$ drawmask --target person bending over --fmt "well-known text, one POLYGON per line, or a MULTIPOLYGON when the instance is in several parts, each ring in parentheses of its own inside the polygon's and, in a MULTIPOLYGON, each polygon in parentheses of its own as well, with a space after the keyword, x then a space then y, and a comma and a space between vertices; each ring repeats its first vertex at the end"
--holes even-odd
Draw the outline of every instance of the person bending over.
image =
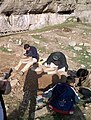
POLYGON ((24 56, 20 61, 18 65, 14 67, 16 68, 14 68, 16 72, 17 71, 18 71, 21 65, 24 64, 25 64, 24 68, 22 68, 20 72, 19 71, 20 75, 23 75, 25 71, 27 71, 29 67, 30 67, 35 63, 37 63, 39 59, 39 55, 36 48, 33 46, 28 45, 30 44, 24 44, 24 49, 25 51, 24 56))
POLYGON ((89 71, 87 69, 81 68, 79 69, 78 69, 76 73, 76 77, 78 78, 78 84, 76 85, 81 86, 82 86, 82 85, 86 80, 87 82, 88 75, 89 77, 89 71))
POLYGON ((76 75, 77 76, 76 80, 77 84, 76 82, 77 85, 76 86, 78 87, 78 91, 82 96, 82 98, 80 98, 84 101, 84 105, 86 103, 91 103, 91 95, 90 82, 90 78, 89 77, 90 73, 87 69, 81 68, 77 70, 76 75))
POLYGON ((52 110, 58 113, 66 115, 73 114, 74 112, 74 105, 79 102, 80 98, 79 98, 77 93, 76 92, 74 88, 75 88, 75 79, 73 77, 69 76, 67 78, 67 82, 65 83, 59 83, 54 87, 52 91, 52 95, 49 100, 49 106, 51 109, 52 110))
POLYGON ((52 68, 50 69, 54 68, 54 70, 57 69, 55 70, 62 71, 67 71, 68 70, 68 66, 67 61, 65 55, 61 52, 54 52, 52 53, 51 53, 47 59, 43 64, 44 65, 47 67, 52 68))

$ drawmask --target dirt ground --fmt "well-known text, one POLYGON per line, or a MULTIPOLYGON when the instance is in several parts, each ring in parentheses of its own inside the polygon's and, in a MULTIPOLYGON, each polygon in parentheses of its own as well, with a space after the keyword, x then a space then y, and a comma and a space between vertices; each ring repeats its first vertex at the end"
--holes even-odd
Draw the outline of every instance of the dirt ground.
MULTIPOLYGON (((90 52, 91 48, 91 31, 90 26, 85 25, 81 24, 77 24, 73 26, 70 26, 51 28, 48 30, 35 31, 31 32, 27 32, 19 34, 6 36, 4 37, 0 37, 0 71, 1 77, 4 72, 8 72, 10 68, 16 65, 20 59, 24 51, 23 50, 23 46, 25 43, 29 43, 31 45, 35 45, 38 50, 40 57, 40 59, 45 59, 51 52, 55 51, 59 51, 63 52, 66 56, 70 71, 71 70, 76 70, 84 66, 88 69, 90 69, 91 67, 91 62, 88 60, 91 60, 91 57, 89 53, 89 59, 83 59, 83 57, 77 60, 77 59, 75 61, 74 56, 77 58, 79 54, 79 53, 83 51, 79 51, 75 49, 75 51, 73 51, 73 48, 78 47, 82 48, 81 47, 85 46, 86 49, 85 50, 89 49, 90 52), (83 63, 79 62, 80 61, 81 61, 83 60, 83 63), (21 43, 18 42, 20 41, 21 43)), ((37 83, 38 78, 36 78, 36 73, 32 73, 28 73, 33 75, 29 80, 30 75, 27 73, 23 76, 22 77, 17 74, 14 79, 16 81, 13 81, 13 89, 11 93, 8 95, 3 97, 5 101, 8 117, 9 115, 8 120, 22 120, 21 119, 17 119, 17 116, 24 114, 25 111, 18 113, 22 108, 21 109, 21 104, 25 105, 24 104, 23 102, 25 101, 27 108, 23 109, 25 110, 28 109, 29 99, 31 98, 28 99, 28 103, 26 102, 27 100, 23 98, 29 96, 33 96, 33 95, 37 96, 38 81, 37 83), (24 94, 24 92, 27 90, 25 89, 31 89, 27 92, 29 93, 24 94), (18 80, 18 81, 16 80, 17 78, 18 80), (15 114, 16 112, 17 114, 17 115, 15 114)), ((73 118, 71 115, 71 118, 65 118, 65 120, 89 120, 91 119, 90 114, 91 110, 91 106, 89 103, 89 107, 84 107, 79 105, 79 107, 76 112, 78 114, 73 115, 73 118)), ((42 83, 45 87, 48 84, 47 81, 42 83)), ((32 103, 35 104, 35 99, 30 100, 34 102, 32 103)), ((54 118, 49 119, 52 120, 54 120, 54 118)), ((26 119, 24 118, 24 120, 28 120, 26 119)))

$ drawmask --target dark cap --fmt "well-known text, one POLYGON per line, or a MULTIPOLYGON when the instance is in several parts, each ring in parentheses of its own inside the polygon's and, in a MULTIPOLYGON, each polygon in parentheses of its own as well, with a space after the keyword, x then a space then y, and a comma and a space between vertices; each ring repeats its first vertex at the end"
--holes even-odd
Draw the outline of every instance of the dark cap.
POLYGON ((59 61, 59 56, 55 55, 53 55, 53 60, 57 61, 58 59, 59 61))

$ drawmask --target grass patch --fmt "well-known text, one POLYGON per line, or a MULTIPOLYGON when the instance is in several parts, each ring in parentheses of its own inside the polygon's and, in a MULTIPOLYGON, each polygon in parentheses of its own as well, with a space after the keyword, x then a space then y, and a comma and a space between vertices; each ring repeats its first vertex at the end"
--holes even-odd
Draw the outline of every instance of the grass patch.
POLYGON ((91 60, 91 55, 89 55, 89 53, 85 50, 87 49, 84 45, 80 46, 79 47, 83 48, 80 50, 75 50, 74 47, 69 46, 66 48, 64 49, 67 50, 71 51, 76 54, 76 57, 72 57, 72 61, 73 59, 74 61, 79 63, 83 65, 88 69, 90 69, 91 68, 90 64, 91 60))
POLYGON ((30 32, 34 33, 38 33, 52 30, 57 29, 61 29, 65 27, 71 28, 74 27, 78 27, 78 28, 82 27, 80 28, 85 30, 83 31, 89 31, 87 32, 91 31, 91 26, 90 26, 87 24, 79 22, 78 23, 76 19, 73 15, 73 17, 69 17, 65 22, 61 24, 51 25, 44 27, 40 29, 37 29, 30 32), (87 26, 86 27, 86 28, 83 27, 87 26), (88 28, 89 28, 89 29, 88 30, 88 28))
POLYGON ((53 114, 55 113, 51 113, 40 118, 38 119, 41 120, 86 120, 86 119, 83 114, 79 106, 79 104, 75 106, 75 110, 73 115, 62 115, 57 113, 53 114))
POLYGON ((10 53, 12 53, 12 51, 10 51, 6 48, 2 46, 0 47, 0 51, 10 53))
POLYGON ((64 116, 60 114, 54 113, 56 114, 49 114, 45 116, 40 118, 40 120, 69 120, 69 116, 64 116))
POLYGON ((45 42, 47 41, 47 39, 40 35, 31 35, 34 39, 38 39, 45 42))
MULTIPOLYGON (((56 29, 61 29, 65 27, 76 27, 74 26, 78 25, 78 23, 71 20, 69 21, 70 20, 66 20, 64 23, 60 24, 52 25, 51 27, 51 25, 44 27, 40 29, 37 29, 30 32, 37 33, 53 30, 56 29)), ((81 24, 80 22, 79 24, 81 24)))
POLYGON ((44 47, 40 47, 39 49, 40 53, 46 53, 46 49, 44 47))
POLYGON ((46 48, 38 45, 39 44, 34 43, 33 45, 38 49, 39 53, 46 53, 47 52, 46 48))

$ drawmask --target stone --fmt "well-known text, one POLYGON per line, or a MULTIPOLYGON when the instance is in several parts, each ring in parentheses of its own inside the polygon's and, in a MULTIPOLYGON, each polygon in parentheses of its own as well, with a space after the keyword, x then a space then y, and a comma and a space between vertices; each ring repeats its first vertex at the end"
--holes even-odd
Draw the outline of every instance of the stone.
POLYGON ((79 46, 83 46, 85 44, 83 43, 79 43, 79 46))
POLYGON ((35 118, 41 117, 45 115, 46 113, 47 115, 49 111, 48 111, 47 107, 43 107, 42 109, 35 111, 35 118))
POLYGON ((7 32, 11 31, 11 25, 8 23, 7 18, 5 15, 0 15, 0 32, 4 33, 7 32))
POLYGON ((90 108, 86 107, 84 108, 87 110, 90 108))
POLYGON ((71 41, 70 43, 69 41, 69 46, 74 46, 72 47, 76 46, 76 42, 75 41, 71 41))
POLYGON ((85 68, 85 65, 81 64, 81 67, 84 68, 85 68))
POLYGON ((14 51, 13 50, 9 48, 7 50, 10 52, 14 51))
POLYGON ((37 41, 33 41, 37 44, 41 43, 38 41, 37 41))
POLYGON ((10 82, 12 87, 13 87, 17 84, 18 80, 16 79, 15 79, 10 82))
POLYGON ((18 45, 22 46, 20 45, 22 45, 22 41, 21 39, 18 41, 18 45))
POLYGON ((83 34, 84 35, 86 35, 85 31, 83 34))
POLYGON ((89 53, 91 53, 91 50, 89 49, 86 51, 89 53))
POLYGON ((91 46, 89 43, 84 43, 84 46, 88 47, 86 46, 91 46))
POLYGON ((80 51, 78 50, 82 50, 82 48, 77 46, 75 46, 74 49, 75 50, 80 51))
POLYGON ((89 58, 89 56, 85 56, 85 58, 89 58))
POLYGON ((76 57, 77 56, 76 53, 73 53, 73 57, 76 57))

